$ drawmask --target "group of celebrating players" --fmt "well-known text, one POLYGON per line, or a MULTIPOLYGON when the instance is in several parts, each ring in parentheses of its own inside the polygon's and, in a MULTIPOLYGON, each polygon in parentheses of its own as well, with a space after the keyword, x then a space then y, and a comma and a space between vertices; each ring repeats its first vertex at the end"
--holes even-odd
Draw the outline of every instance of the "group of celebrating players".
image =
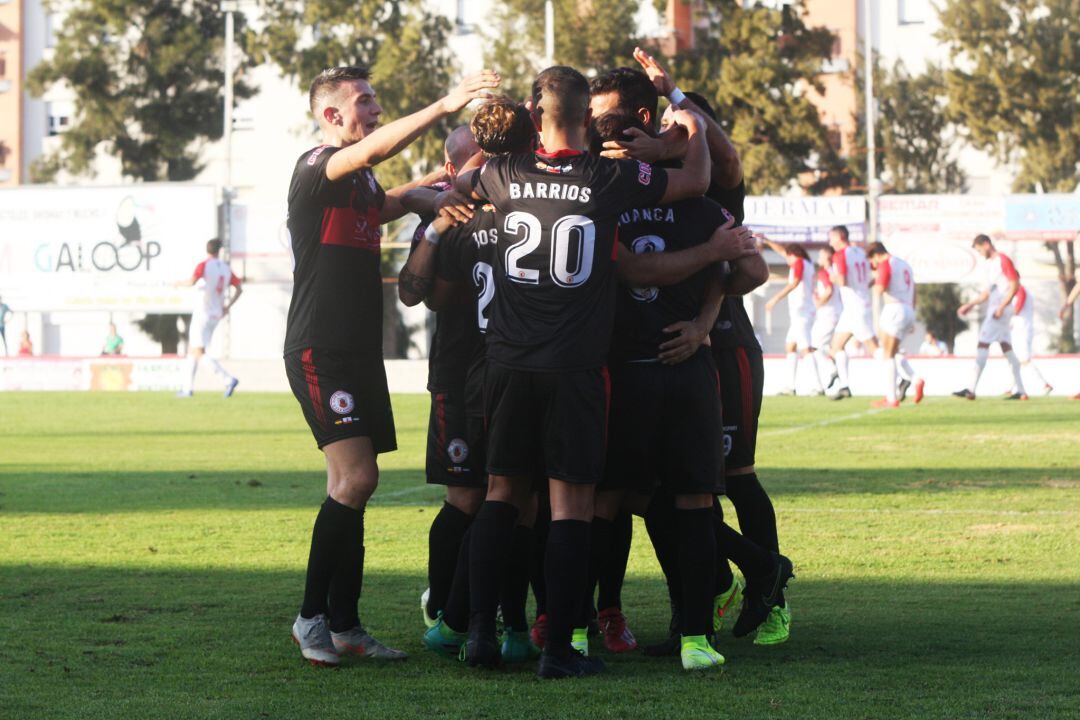
MULTIPOLYGON (((312 82, 309 101, 325 142, 298 158, 287 198, 295 277, 284 348, 287 376, 327 464, 327 494, 313 526, 303 602, 291 632, 304 658, 317 665, 337 666, 345 655, 398 661, 407 655, 372 638, 357 614, 364 569, 364 510, 378 483, 377 455, 397 448, 383 359, 380 225, 413 212, 423 219, 399 279, 399 296, 406 305, 426 304, 437 313, 428 373, 431 402, 426 470, 428 482, 446 486, 445 502, 432 523, 429 539, 429 587, 421 599, 427 649, 480 668, 537 659, 541 678, 581 677, 604 671, 588 642, 596 632, 611 653, 636 649, 619 597, 631 541, 631 514, 641 515, 666 580, 672 611, 669 637, 645 652, 679 656, 685 670, 714 670, 725 662, 716 645, 725 626, 766 646, 789 638, 791 615, 784 592, 794 566, 779 550, 773 505, 755 474, 754 455, 763 381, 762 354, 741 298, 769 279, 759 243, 742 224, 745 187, 739 158, 703 97, 681 91, 650 55, 637 50, 641 70, 620 67, 589 80, 573 68, 557 65, 538 74, 525 104, 492 95, 501 78, 490 70, 467 78, 443 99, 418 112, 380 127, 380 109, 365 67, 338 67, 323 72, 312 82), (384 191, 372 169, 475 99, 484 99, 469 123, 449 133, 444 168, 405 185, 384 191), (725 523, 718 497, 726 494, 738 514, 740 533, 725 523), (530 586, 538 611, 531 624, 525 613, 530 586), (659 96, 671 103, 660 117, 659 96)), ((794 320, 788 342, 793 384, 797 355, 824 348, 842 397, 848 396, 845 345, 852 336, 876 350, 870 315, 870 265, 885 303, 880 320, 888 368, 885 403, 896 404, 896 373, 916 381, 896 347, 915 319, 911 268, 876 243, 867 256, 836 227, 822 263, 837 270, 816 276, 819 286, 839 285, 841 298, 816 302, 809 286, 814 269, 800 246, 778 246, 792 264, 786 294, 794 320)))

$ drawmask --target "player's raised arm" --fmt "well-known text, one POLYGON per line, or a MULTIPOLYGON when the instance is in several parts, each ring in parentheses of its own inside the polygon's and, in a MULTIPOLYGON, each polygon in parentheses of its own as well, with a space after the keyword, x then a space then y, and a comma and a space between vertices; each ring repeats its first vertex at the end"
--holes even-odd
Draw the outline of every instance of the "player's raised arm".
MULTIPOLYGON (((474 99, 489 96, 489 91, 499 85, 500 79, 498 74, 489 69, 466 78, 444 98, 417 112, 378 128, 355 143, 334 154, 325 167, 328 180, 335 181, 359 170, 372 167, 396 155, 429 128, 444 117, 458 112, 474 99)), ((338 108, 328 106, 322 109, 326 123, 341 124, 346 120, 338 108)), ((357 102, 374 102, 374 93, 371 89, 370 94, 362 93, 357 102)))
POLYGON ((664 204, 687 198, 702 196, 708 189, 710 181, 709 159, 700 117, 696 113, 680 110, 674 114, 674 121, 688 130, 688 148, 682 169, 667 170, 667 185, 660 202, 664 204))

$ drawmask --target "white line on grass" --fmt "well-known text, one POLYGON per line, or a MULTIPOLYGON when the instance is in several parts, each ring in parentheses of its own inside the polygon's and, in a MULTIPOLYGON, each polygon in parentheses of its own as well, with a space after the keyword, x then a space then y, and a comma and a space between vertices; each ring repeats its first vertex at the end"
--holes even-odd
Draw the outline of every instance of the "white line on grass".
POLYGON ((1017 517, 1030 516, 1065 516, 1080 515, 1080 511, 1064 510, 1034 510, 1030 511, 1008 510, 950 509, 909 509, 887 508, 840 508, 818 507, 783 507, 778 514, 791 513, 857 514, 882 515, 894 514, 931 515, 972 515, 1017 517))
POLYGON ((433 486, 426 484, 415 486, 389 492, 378 493, 373 497, 378 500, 399 497, 416 493, 426 490, 431 489, 433 486))
POLYGON ((848 415, 818 421, 811 423, 773 430, 758 432, 759 436, 773 436, 794 433, 848 421, 876 414, 882 412, 884 408, 879 409, 871 409, 848 415))

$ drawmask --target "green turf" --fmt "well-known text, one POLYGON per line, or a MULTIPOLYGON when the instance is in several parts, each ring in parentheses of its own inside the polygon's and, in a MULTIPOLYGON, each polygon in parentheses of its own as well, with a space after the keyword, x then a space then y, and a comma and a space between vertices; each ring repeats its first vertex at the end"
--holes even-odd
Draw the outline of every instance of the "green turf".
MULTIPOLYGON (((610 658, 607 676, 579 682, 541 683, 526 668, 482 674, 422 652, 417 597, 425 585, 426 533, 441 494, 422 480, 427 399, 418 395, 394 397, 401 450, 382 459, 382 485, 367 516, 368 569, 361 612, 370 628, 384 640, 413 652, 408 663, 394 667, 352 666, 329 672, 304 665, 287 637, 299 602, 311 522, 325 487, 320 458, 290 396, 241 394, 228 402, 207 395, 181 402, 165 394, 0 394, 0 718, 313 718, 317 717, 616 718, 1013 718, 1080 717, 1080 402, 1041 399, 1020 403, 929 398, 922 407, 868 413, 865 399, 836 403, 803 398, 766 400, 759 445, 760 475, 776 502, 782 547, 795 559, 798 577, 789 593, 794 615, 792 640, 772 649, 724 639, 725 674, 687 677, 675 662, 634 655, 610 658)), ((656 640, 666 628, 666 597, 639 523, 623 602, 641 640, 656 640)))

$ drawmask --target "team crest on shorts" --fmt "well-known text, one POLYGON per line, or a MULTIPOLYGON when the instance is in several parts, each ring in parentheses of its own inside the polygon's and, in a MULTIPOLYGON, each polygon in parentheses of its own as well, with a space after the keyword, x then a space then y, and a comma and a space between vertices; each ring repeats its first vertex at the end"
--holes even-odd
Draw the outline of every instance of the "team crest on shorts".
POLYGON ((329 401, 330 407, 333 411, 340 415, 347 415, 354 409, 355 405, 354 398, 350 393, 343 391, 336 391, 331 396, 329 401))
POLYGON ((451 461, 456 464, 461 464, 468 458, 469 452, 468 444, 462 439, 458 438, 454 438, 450 442, 447 448, 447 454, 451 461))

